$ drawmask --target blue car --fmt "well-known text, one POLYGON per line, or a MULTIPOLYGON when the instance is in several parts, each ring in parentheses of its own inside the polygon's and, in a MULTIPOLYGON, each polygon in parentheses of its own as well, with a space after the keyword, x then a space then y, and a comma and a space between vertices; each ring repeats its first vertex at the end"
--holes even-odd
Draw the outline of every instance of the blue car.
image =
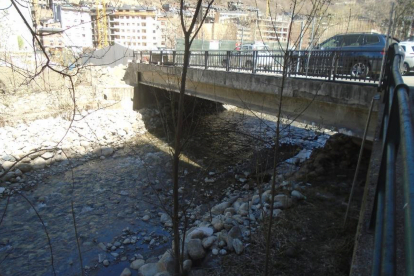
MULTIPOLYGON (((294 58, 298 58, 299 62, 295 62, 296 67, 301 74, 307 73, 309 75, 326 75, 331 74, 338 77, 365 78, 370 77, 375 79, 379 76, 383 57, 385 53, 386 39, 386 35, 374 33, 353 33, 349 34, 342 34, 336 35, 319 44, 311 51, 302 51, 299 55, 294 54, 294 58)), ((389 38, 389 46, 393 43, 398 43, 397 39, 389 38)))

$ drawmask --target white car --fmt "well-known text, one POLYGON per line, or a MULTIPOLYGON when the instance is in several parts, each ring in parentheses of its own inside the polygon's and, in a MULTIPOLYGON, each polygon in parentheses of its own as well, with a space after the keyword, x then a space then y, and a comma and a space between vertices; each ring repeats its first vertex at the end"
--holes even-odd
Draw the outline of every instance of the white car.
MULTIPOLYGON (((269 50, 267 46, 263 44, 244 44, 237 47, 231 52, 230 57, 230 62, 229 66, 231 67, 249 69, 253 69, 253 51, 257 51, 256 61, 256 65, 258 68, 271 69, 274 63, 274 58, 272 55, 273 51, 269 50)), ((222 66, 226 68, 227 59, 222 59, 222 66)))
POLYGON ((405 57, 403 66, 401 71, 403 75, 407 75, 409 72, 414 70, 414 42, 408 41, 403 41, 405 42, 400 42, 399 45, 404 49, 405 53, 405 57))

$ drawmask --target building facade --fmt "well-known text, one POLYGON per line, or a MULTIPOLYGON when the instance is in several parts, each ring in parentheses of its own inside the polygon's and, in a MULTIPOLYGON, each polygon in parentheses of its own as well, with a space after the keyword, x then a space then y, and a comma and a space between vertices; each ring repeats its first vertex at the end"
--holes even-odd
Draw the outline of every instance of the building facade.
POLYGON ((59 6, 57 8, 56 19, 61 23, 61 27, 63 30, 63 38, 65 42, 65 46, 79 51, 86 48, 93 48, 92 37, 92 30, 90 10, 85 7, 59 6))
MULTIPOLYGON (((166 27, 165 19, 158 20, 158 10, 152 7, 136 6, 125 5, 116 9, 110 8, 106 8, 108 27, 108 42, 112 44, 116 43, 133 49, 142 50, 154 50, 165 46, 166 40, 162 38, 162 30, 167 28, 166 27)), ((97 13, 96 8, 94 8, 91 13, 93 24, 94 33, 93 36, 93 45, 99 45, 98 41, 96 17, 97 13)))

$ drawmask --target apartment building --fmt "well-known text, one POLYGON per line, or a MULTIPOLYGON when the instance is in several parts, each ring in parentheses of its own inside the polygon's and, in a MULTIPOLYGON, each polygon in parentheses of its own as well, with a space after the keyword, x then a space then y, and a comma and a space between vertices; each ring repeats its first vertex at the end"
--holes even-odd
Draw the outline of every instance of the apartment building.
POLYGON ((290 22, 290 20, 282 17, 277 17, 276 19, 266 18, 260 18, 251 23, 251 29, 253 29, 253 40, 262 40, 266 42, 278 41, 283 42, 287 42, 288 37, 288 33, 290 22))
POLYGON ((52 52, 63 49, 65 47, 65 43, 63 35, 63 30, 61 27, 60 22, 55 22, 54 20, 50 20, 45 22, 44 22, 42 27, 38 30, 40 39, 43 46, 47 51, 52 52))
MULTIPOLYGON (((142 50, 153 50, 165 46, 165 40, 162 39, 161 29, 165 29, 165 20, 158 20, 158 12, 156 8, 150 7, 125 5, 116 9, 112 8, 106 8, 108 27, 107 25, 108 41, 110 43, 116 43, 133 49, 142 50)), ((97 27, 96 18, 96 8, 93 8, 91 13, 93 24, 94 33, 93 36, 93 45, 98 45, 97 27)))
POLYGON ((89 8, 85 7, 61 6, 57 6, 56 12, 55 16, 57 21, 61 22, 61 27, 64 31, 63 34, 63 38, 66 46, 79 51, 86 48, 93 48, 92 37, 92 32, 91 17, 89 8))

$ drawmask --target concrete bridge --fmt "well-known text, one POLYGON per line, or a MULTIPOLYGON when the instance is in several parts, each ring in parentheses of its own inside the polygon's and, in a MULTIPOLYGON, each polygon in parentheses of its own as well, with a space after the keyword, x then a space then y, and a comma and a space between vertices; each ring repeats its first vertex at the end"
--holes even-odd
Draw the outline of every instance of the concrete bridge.
MULTIPOLYGON (((356 82, 336 82, 317 79, 287 78, 285 84, 283 95, 282 115, 286 118, 295 119, 302 122, 315 124, 325 128, 332 129, 357 137, 362 137, 367 119, 370 103, 377 90, 376 85, 356 82)), ((190 67, 188 71, 186 94, 192 96, 266 113, 274 115, 278 112, 279 95, 281 91, 282 77, 275 75, 262 75, 247 73, 232 72, 190 67)), ((148 92, 155 88, 178 92, 182 69, 181 67, 139 63, 130 63, 124 78, 127 84, 134 86, 134 101, 138 101, 141 94, 148 92)), ((376 125, 376 120, 372 120, 367 138, 372 139, 376 125)), ((372 116, 377 118, 377 108, 375 107, 372 116)))

